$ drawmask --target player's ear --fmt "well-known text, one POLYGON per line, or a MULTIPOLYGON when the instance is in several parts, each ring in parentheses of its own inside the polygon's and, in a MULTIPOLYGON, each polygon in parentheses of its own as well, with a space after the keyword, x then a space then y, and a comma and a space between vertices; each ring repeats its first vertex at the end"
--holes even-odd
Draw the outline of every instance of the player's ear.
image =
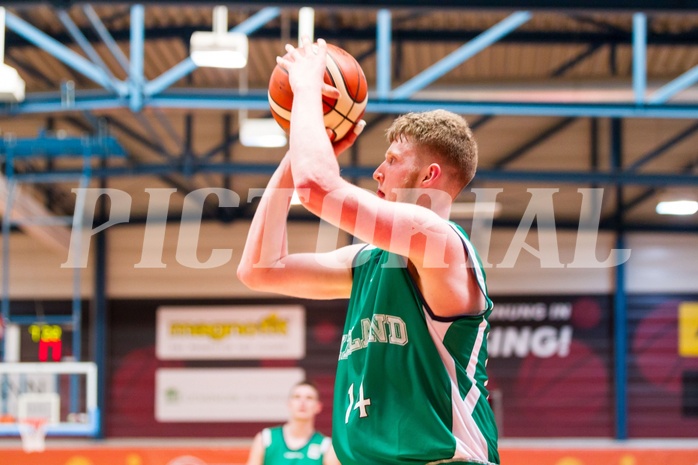
POLYGON ((426 169, 423 176, 421 183, 422 183, 422 187, 429 187, 433 186, 434 182, 441 176, 442 170, 438 163, 431 163, 426 169))

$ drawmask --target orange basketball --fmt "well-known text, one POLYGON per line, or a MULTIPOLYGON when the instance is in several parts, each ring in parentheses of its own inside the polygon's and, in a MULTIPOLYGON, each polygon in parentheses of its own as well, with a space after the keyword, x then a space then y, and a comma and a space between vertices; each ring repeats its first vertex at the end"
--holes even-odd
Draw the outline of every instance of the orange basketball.
MULTIPOLYGON (((337 100, 323 96, 323 105, 325 126, 333 131, 332 141, 337 141, 343 138, 361 119, 364 113, 368 99, 368 92, 367 83, 363 70, 354 57, 344 50, 331 44, 327 44, 327 55, 324 82, 338 89, 341 95, 337 100)), ((268 97, 272 115, 279 125, 288 133, 290 129, 290 121, 293 95, 286 70, 277 65, 272 72, 269 84, 268 97)))

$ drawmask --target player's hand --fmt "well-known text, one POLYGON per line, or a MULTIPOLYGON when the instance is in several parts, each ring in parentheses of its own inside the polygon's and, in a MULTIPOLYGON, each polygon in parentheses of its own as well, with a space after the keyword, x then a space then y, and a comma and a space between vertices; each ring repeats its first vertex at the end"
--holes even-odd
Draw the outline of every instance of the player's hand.
POLYGON ((285 48, 288 53, 283 57, 277 57, 276 62, 289 73, 289 82, 294 93, 305 87, 319 88, 322 94, 331 98, 337 98, 341 95, 338 90, 332 86, 324 82, 324 75, 326 67, 327 43, 322 39, 318 39, 317 43, 313 44, 308 36, 301 37, 301 45, 297 48, 290 44, 286 44, 285 48))
MULTIPOLYGON (((353 131, 349 132, 344 138, 335 143, 333 141, 333 147, 335 154, 337 157, 347 149, 352 146, 358 137, 362 132, 366 125, 366 121, 360 120, 356 125, 353 131)), ((327 129, 328 137, 332 137, 333 132, 329 129, 327 129)))

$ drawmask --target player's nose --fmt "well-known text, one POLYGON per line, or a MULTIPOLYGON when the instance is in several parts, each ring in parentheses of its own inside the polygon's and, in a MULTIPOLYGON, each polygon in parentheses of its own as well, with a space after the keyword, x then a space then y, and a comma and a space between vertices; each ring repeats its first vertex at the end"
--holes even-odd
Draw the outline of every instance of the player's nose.
POLYGON ((376 169, 373 174, 373 179, 378 182, 380 183, 381 182, 383 178, 383 174, 381 170, 381 168, 382 164, 376 168, 376 169))

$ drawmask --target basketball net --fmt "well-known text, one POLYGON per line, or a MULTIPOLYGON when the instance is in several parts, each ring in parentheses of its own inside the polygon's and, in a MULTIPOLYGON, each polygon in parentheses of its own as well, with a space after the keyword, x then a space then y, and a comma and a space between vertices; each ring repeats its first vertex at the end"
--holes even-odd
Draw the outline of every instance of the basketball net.
POLYGON ((47 419, 43 418, 28 418, 20 420, 18 425, 22 443, 23 450, 28 453, 35 452, 43 452, 45 449, 45 444, 47 419))

